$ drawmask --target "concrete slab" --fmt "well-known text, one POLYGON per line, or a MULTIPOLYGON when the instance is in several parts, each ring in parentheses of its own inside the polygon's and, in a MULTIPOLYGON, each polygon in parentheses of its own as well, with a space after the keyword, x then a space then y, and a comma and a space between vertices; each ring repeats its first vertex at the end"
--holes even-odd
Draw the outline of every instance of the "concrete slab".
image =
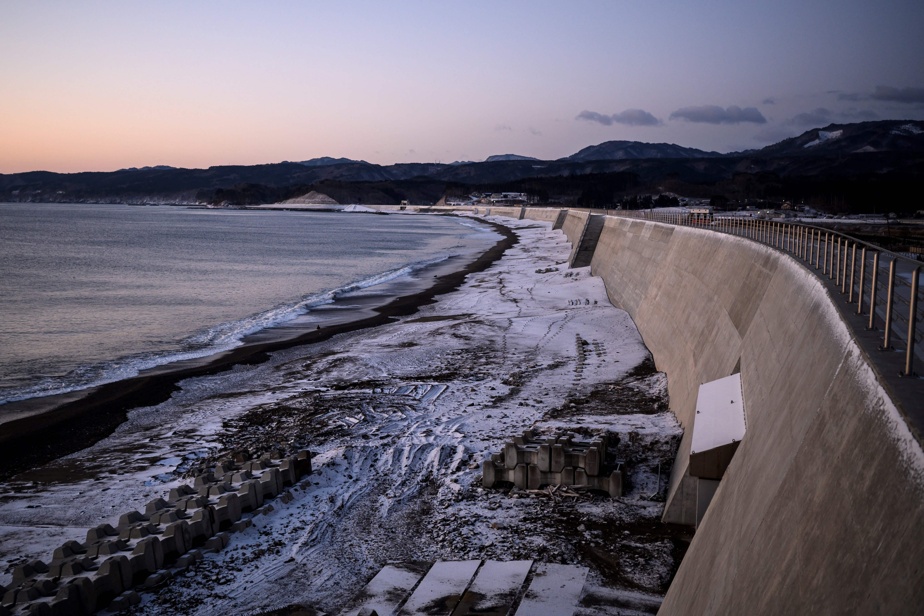
POLYGON ((382 616, 390 615, 395 613, 403 599, 408 596, 423 577, 427 568, 425 564, 411 564, 385 565, 379 572, 364 588, 358 597, 353 602, 354 607, 343 612, 343 616, 358 616, 363 609, 373 610, 378 614, 382 616))
POLYGON ((533 561, 528 560, 502 562, 498 561, 486 561, 477 574, 471 585, 452 614, 458 616, 480 615, 485 616, 507 616, 532 566, 533 561))
POLYGON ((398 616, 434 616, 440 614, 451 615, 476 572, 481 563, 480 559, 467 561, 452 561, 435 563, 400 611, 398 616))
POLYGON ((537 566, 533 579, 516 612, 516 616, 570 616, 574 614, 579 602, 588 570, 584 567, 546 563, 537 566))

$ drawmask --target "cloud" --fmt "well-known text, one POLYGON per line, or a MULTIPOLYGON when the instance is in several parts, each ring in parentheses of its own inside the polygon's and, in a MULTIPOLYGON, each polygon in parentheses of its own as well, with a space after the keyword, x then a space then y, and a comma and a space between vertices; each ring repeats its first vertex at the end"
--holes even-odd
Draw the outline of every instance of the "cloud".
POLYGON ((494 130, 499 132, 502 131, 513 131, 512 127, 506 124, 499 124, 495 126, 494 130))
POLYGON ((879 114, 872 110, 866 109, 849 109, 840 113, 840 115, 846 119, 854 121, 867 121, 876 120, 880 118, 879 114))
POLYGON ((804 127, 818 127, 839 121, 853 122, 874 120, 879 118, 878 114, 871 110, 851 108, 846 110, 835 112, 829 109, 820 107, 812 111, 800 113, 794 116, 785 123, 786 125, 804 127))
POLYGON ((722 124, 731 124, 748 123, 763 124, 767 123, 766 118, 754 107, 741 108, 737 106, 731 106, 724 108, 713 105, 686 107, 676 110, 670 115, 670 119, 680 119, 697 123, 722 124))
POLYGON ((832 123, 834 114, 831 110, 824 108, 816 108, 815 110, 798 114, 791 119, 789 123, 794 125, 815 127, 821 125, 832 123))
POLYGON ((924 88, 913 88, 909 87, 903 88, 898 88, 887 86, 877 86, 871 96, 872 99, 884 101, 912 104, 924 104, 924 88))
POLYGON ((542 132, 534 127, 529 127, 528 130, 529 133, 535 136, 541 136, 542 132))
POLYGON ((600 114, 601 113, 586 110, 582 112, 574 119, 595 122, 607 126, 614 124, 619 124, 633 126, 656 126, 661 124, 662 122, 649 112, 639 109, 628 109, 622 112, 610 115, 600 114))
POLYGON ((773 97, 767 97, 769 98, 765 98, 762 102, 762 104, 767 105, 775 105, 777 100, 773 97))
POLYGON ((609 126, 613 124, 613 120, 611 115, 606 115, 591 111, 585 110, 577 115, 575 119, 594 122, 609 126))
POLYGON ((853 92, 837 92, 837 100, 842 101, 855 102, 867 99, 869 97, 864 94, 853 92))

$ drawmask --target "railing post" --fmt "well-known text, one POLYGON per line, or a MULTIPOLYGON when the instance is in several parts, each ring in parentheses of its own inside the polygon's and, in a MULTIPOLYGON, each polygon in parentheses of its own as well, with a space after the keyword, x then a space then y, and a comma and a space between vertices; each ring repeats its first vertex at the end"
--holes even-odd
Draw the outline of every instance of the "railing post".
POLYGON ((866 252, 866 247, 864 246, 861 251, 861 258, 859 282, 858 293, 858 298, 857 315, 862 315, 863 300, 864 292, 865 274, 866 252))
POLYGON ((854 294, 855 282, 856 259, 857 245, 854 241, 851 251, 850 270, 850 275, 848 299, 848 303, 852 303, 854 294))
POLYGON ((916 330, 917 306, 917 300, 919 281, 921 266, 917 266, 912 273, 911 288, 909 307, 907 341, 904 376, 913 376, 913 365, 916 330))
POLYGON ((849 262, 849 258, 848 241, 845 237, 842 250, 843 252, 843 262, 841 280, 841 290, 842 294, 847 292, 847 277, 849 262))
POLYGON ((875 330, 875 314, 877 295, 877 285, 879 265, 879 258, 880 254, 878 251, 873 253, 873 259, 871 279, 870 309, 868 326, 868 330, 875 330))
POLYGON ((823 250, 822 263, 822 273, 823 275, 827 274, 828 247, 829 242, 828 241, 828 233, 824 233, 825 237, 823 250))
POLYGON ((832 243, 832 256, 833 276, 836 288, 840 283, 841 257, 841 238, 838 236, 836 243, 832 243))
POLYGON ((880 350, 890 350, 892 312, 894 293, 894 288, 896 265, 897 257, 893 257, 890 266, 888 280, 887 284, 886 307, 883 342, 880 350))

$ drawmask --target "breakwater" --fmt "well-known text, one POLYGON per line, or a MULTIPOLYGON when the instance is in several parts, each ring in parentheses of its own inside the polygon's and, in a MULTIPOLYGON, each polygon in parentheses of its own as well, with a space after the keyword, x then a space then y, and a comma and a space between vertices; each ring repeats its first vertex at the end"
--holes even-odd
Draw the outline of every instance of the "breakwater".
POLYGON ((590 221, 601 226, 588 260, 593 274, 603 278, 611 302, 631 314, 660 370, 667 372, 671 408, 686 430, 673 471, 664 520, 697 525, 696 535, 667 594, 661 614, 746 613, 914 613, 924 601, 921 566, 924 561, 924 452, 902 414, 916 409, 902 408, 840 314, 825 283, 799 262, 779 250, 745 238, 655 222, 544 208, 479 208, 478 213, 547 221, 563 231, 573 245, 572 263, 586 242, 590 221), (689 473, 690 444, 699 385, 740 372, 748 430, 704 514, 698 519, 695 484, 689 473))

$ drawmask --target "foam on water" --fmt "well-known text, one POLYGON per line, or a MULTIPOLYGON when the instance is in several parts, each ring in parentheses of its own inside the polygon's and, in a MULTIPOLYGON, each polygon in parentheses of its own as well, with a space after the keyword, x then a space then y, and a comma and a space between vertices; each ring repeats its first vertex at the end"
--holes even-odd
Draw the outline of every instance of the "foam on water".
POLYGON ((123 206, 67 206, 7 204, 0 208, 0 230, 19 243, 1 252, 7 283, 0 283, 7 302, 0 334, 7 357, 0 357, 0 404, 72 392, 137 376, 142 371, 175 362, 200 359, 240 346, 247 336, 289 323, 339 299, 373 291, 388 294, 387 286, 461 254, 486 249, 496 238, 484 226, 442 217, 390 217, 335 214, 200 212, 171 208, 130 208, 123 206), (270 278, 269 292, 258 294, 251 288, 270 278), (59 239, 60 244, 45 249, 49 235, 59 239), (204 314, 224 315, 209 323, 204 314), (130 302, 138 300, 139 308, 135 313, 130 302), (190 273, 192 282, 179 279, 190 273), (290 294, 300 286, 303 294, 290 294))

